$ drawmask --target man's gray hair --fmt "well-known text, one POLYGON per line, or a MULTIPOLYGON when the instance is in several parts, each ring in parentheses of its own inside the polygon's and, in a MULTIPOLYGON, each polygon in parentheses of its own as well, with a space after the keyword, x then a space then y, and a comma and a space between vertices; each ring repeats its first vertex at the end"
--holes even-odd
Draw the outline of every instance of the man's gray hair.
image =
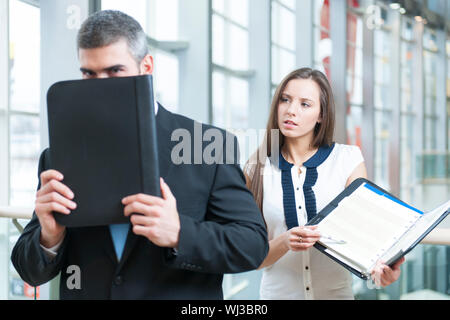
POLYGON ((148 48, 146 35, 140 24, 133 18, 120 11, 108 10, 103 10, 95 13, 88 18, 82 25, 78 33, 77 42, 78 49, 91 49, 98 48, 110 45, 122 39, 127 41, 130 52, 139 64, 149 52, 148 48))

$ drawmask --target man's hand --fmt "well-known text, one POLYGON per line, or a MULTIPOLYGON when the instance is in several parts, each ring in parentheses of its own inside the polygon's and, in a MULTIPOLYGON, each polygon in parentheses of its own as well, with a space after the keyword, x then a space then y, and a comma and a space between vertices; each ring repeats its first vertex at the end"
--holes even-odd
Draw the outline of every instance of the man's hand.
POLYGON ((176 200, 170 190, 169 186, 160 178, 162 198, 152 196, 143 194, 133 195, 125 198, 121 201, 125 205, 124 212, 125 216, 131 216, 130 221, 133 226, 133 232, 137 235, 144 236, 157 246, 171 248, 177 248, 179 239, 180 225, 179 216, 176 205, 176 200))
POLYGON ((402 258, 395 262, 392 268, 388 266, 381 262, 378 262, 371 274, 373 280, 377 286, 385 287, 391 284, 396 281, 399 277, 401 272, 399 267, 404 263, 405 259, 403 256, 402 258))
POLYGON ((57 212, 68 215, 73 210, 77 207, 76 203, 72 201, 74 194, 68 187, 61 183, 63 179, 63 175, 57 171, 53 170, 49 170, 41 173, 41 187, 36 195, 35 210, 37 216, 41 227, 41 233, 40 242, 44 247, 49 248, 53 247, 59 243, 64 237, 65 227, 58 224, 55 219, 52 212, 57 212))

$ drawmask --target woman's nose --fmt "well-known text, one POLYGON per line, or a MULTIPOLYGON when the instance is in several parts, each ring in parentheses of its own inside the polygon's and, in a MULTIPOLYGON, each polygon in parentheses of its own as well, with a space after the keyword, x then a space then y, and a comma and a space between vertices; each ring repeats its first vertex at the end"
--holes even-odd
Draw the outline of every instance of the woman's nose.
POLYGON ((287 109, 288 114, 295 115, 296 115, 299 109, 298 106, 298 102, 294 100, 289 104, 289 105, 287 109))

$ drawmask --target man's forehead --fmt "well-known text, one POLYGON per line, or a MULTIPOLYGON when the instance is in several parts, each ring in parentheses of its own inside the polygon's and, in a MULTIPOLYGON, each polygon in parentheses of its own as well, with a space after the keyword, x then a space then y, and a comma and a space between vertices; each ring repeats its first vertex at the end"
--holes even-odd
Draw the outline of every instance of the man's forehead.
POLYGON ((116 65, 126 65, 135 61, 132 56, 128 49, 128 45, 125 40, 121 40, 116 42, 109 45, 97 48, 84 49, 82 48, 79 49, 79 58, 81 67, 87 69, 91 68, 100 69, 106 69, 116 65))

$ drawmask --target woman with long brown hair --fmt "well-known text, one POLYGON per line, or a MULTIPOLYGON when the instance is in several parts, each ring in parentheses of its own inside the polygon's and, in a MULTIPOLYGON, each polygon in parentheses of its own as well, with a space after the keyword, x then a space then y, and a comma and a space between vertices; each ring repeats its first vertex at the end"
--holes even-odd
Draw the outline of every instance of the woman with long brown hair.
MULTIPOLYGON (((304 226, 309 221, 352 182, 359 177, 367 178, 363 155, 358 147, 333 143, 335 109, 332 91, 328 80, 322 72, 308 68, 292 71, 279 85, 273 99, 267 129, 265 142, 249 160, 244 169, 247 180, 247 184, 263 214, 268 231, 270 248, 267 256, 260 268, 264 268, 259 297, 263 299, 353 299, 351 274, 344 268, 312 247, 322 236, 315 226, 304 226)), ((376 283, 385 286, 397 280, 400 274, 401 259, 391 268, 381 263, 372 271, 372 276, 376 283)))

